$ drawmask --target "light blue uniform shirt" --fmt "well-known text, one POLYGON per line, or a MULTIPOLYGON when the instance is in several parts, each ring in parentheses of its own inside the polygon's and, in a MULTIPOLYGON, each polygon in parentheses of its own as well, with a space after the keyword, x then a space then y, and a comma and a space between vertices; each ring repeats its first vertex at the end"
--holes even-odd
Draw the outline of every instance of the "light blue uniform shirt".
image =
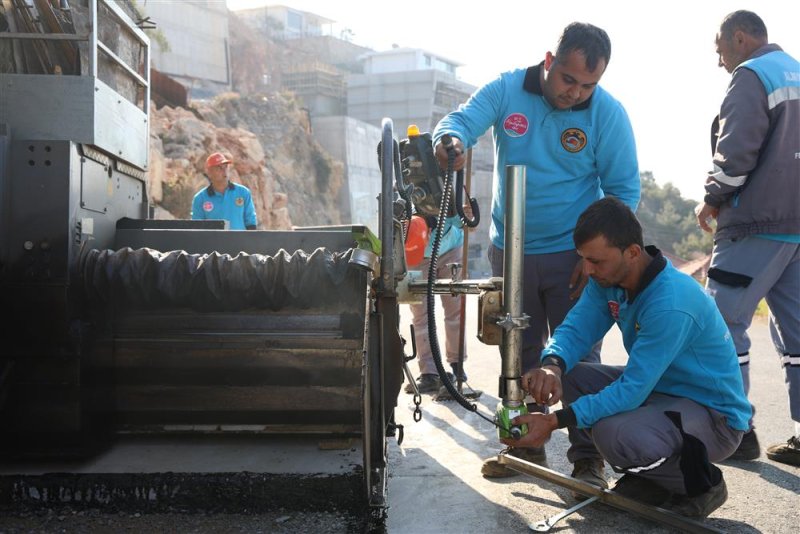
POLYGON ((230 230, 246 230, 248 226, 257 227, 257 218, 251 194, 248 188, 230 181, 223 194, 216 193, 211 185, 200 191, 194 196, 192 206, 192 219, 199 220, 212 219, 216 220, 223 219, 228 221, 230 230))
POLYGON ((492 126, 495 156, 490 238, 494 245, 502 249, 504 245, 505 176, 507 165, 524 165, 526 169, 525 254, 536 254, 557 252, 574 249, 572 234, 578 217, 590 204, 606 195, 614 195, 635 211, 638 205, 641 188, 635 143, 629 119, 621 104, 599 86, 589 100, 570 109, 560 110, 552 107, 543 95, 539 78, 541 65, 508 72, 481 88, 462 106, 442 119, 434 130, 434 142, 448 134, 461 140, 465 148, 471 148, 486 130, 492 126))

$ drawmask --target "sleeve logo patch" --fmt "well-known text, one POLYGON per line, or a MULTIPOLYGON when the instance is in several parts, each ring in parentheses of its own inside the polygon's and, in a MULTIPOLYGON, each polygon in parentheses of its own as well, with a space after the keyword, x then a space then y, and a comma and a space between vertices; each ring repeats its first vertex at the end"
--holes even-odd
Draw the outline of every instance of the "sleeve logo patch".
POLYGON ((235 201, 235 205, 238 207, 242 207, 244 204, 244 198, 242 197, 236 197, 235 201))
POLYGON ((205 201, 202 207, 205 212, 211 212, 214 208, 214 206, 212 202, 210 201, 205 201))
POLYGON ((561 139, 561 144, 564 149, 571 153, 576 153, 581 151, 587 144, 587 138, 585 133, 581 130, 577 128, 569 128, 562 132, 561 139))
POLYGON ((529 126, 529 121, 522 113, 513 113, 504 119, 503 126, 504 132, 511 137, 521 137, 527 133, 529 126))

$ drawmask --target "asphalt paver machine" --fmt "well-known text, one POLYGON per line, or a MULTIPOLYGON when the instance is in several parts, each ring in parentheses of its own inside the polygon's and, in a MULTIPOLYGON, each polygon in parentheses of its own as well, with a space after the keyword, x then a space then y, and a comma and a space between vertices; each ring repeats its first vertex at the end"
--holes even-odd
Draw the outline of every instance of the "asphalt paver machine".
MULTIPOLYGON (((117 4, 111 0, 88 0, 89 24, 85 32, 41 33, 20 30, 8 35, 17 43, 49 43, 52 58, 60 57, 63 43, 72 43, 74 72, 50 66, 40 74, 0 73, 0 289, 7 319, 1 323, 5 347, 0 353, 0 427, 2 456, 82 457, 117 432, 274 433, 354 437, 363 449, 363 501, 376 509, 386 506, 386 444, 395 431, 393 413, 402 380, 403 351, 395 286, 404 273, 402 248, 394 244, 401 228, 392 216, 392 164, 384 165, 379 237, 360 225, 283 231, 226 231, 223 221, 161 221, 148 219, 149 39, 117 4)), ((385 146, 392 148, 390 120, 384 128, 385 146)))

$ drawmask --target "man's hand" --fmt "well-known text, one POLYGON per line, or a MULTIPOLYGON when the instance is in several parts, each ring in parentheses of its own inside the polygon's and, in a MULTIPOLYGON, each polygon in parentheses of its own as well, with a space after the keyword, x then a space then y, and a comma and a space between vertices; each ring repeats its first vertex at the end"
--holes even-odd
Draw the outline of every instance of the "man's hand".
POLYGON ((561 372, 560 368, 552 366, 544 366, 546 367, 534 369, 524 374, 521 380, 521 386, 527 393, 531 395, 537 404, 551 406, 559 402, 562 396, 562 387, 560 378, 561 372))
POLYGON ((712 219, 717 219, 719 213, 719 209, 706 203, 701 203, 695 208, 695 212, 698 226, 704 231, 710 233, 714 231, 709 224, 712 219))
MULTIPOLYGON (((466 161, 465 151, 462 142, 457 137, 451 137, 456 156, 453 165, 453 170, 457 171, 461 170, 465 167, 466 161)), ((435 146, 435 154, 441 169, 446 170, 447 168, 448 158, 447 151, 440 139, 435 146)))
POLYGON ((511 422, 512 425, 517 425, 528 424, 528 433, 518 439, 502 438, 501 442, 508 446, 515 447, 530 448, 543 446, 552 433, 558 426, 557 419, 554 414, 531 413, 514 418, 511 422))
POLYGON ((583 289, 588 283, 588 277, 583 274, 583 258, 580 258, 573 270, 569 283, 569 288, 572 290, 570 294, 570 299, 575 300, 580 297, 583 289))

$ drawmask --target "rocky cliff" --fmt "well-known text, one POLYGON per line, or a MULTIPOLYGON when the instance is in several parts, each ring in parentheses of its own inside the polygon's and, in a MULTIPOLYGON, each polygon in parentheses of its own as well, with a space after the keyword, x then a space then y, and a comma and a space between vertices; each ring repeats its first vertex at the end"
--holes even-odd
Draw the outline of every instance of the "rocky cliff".
POLYGON ((250 188, 256 206, 260 229, 286 229, 297 226, 341 224, 339 211, 335 201, 343 184, 343 165, 333 160, 312 137, 308 116, 290 93, 255 94, 244 97, 230 92, 211 101, 194 101, 189 109, 164 107, 160 109, 151 108, 150 165, 148 176, 148 190, 151 201, 156 207, 156 218, 190 218, 192 196, 207 183, 204 173, 204 163, 208 153, 222 151, 232 159, 231 179, 250 188))

